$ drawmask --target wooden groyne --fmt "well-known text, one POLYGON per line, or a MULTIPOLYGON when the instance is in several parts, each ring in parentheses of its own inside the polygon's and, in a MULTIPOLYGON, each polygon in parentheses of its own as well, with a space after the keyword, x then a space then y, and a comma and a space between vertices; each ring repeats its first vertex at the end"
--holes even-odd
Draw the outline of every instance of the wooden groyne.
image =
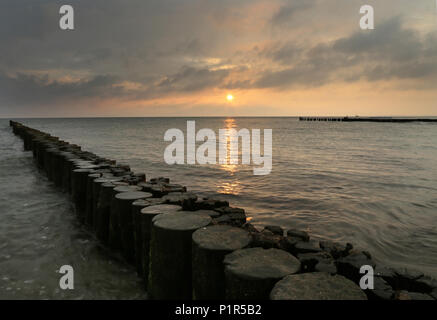
POLYGON ((390 123, 401 123, 422 122, 426 122, 437 123, 437 119, 431 118, 403 118, 381 117, 299 117, 299 121, 314 121, 321 122, 319 121, 332 122, 367 122, 390 123))
POLYGON ((203 300, 244 299, 291 299, 295 300, 308 299, 437 299, 437 281, 418 272, 395 269, 375 264, 368 252, 356 249, 351 245, 311 239, 304 230, 284 230, 278 226, 266 226, 262 232, 246 221, 245 209, 231 207, 227 201, 199 197, 182 185, 171 183, 169 178, 162 177, 147 179, 145 173, 133 173, 129 166, 94 154, 44 132, 27 127, 17 122, 9 121, 14 133, 24 140, 24 149, 33 153, 36 164, 58 188, 71 195, 78 219, 107 247, 127 262, 135 266, 151 299, 203 300), (362 276, 359 269, 364 265, 374 267, 374 289, 361 289, 358 285, 362 276))

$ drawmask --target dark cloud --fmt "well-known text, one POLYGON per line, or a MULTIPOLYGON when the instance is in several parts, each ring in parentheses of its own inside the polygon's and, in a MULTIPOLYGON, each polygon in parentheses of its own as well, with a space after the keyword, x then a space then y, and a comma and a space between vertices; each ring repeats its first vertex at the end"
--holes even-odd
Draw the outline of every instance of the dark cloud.
POLYGON ((54 103, 67 100, 70 101, 96 97, 105 98, 118 96, 123 93, 121 87, 113 86, 119 82, 116 77, 108 75, 101 75, 85 80, 62 82, 50 79, 48 75, 41 76, 18 73, 10 76, 4 74, 0 75, 0 101, 2 104, 25 107, 33 104, 37 105, 54 103))
POLYGON ((199 69, 192 67, 184 66, 179 72, 173 75, 167 77, 158 84, 158 87, 167 91, 171 91, 186 92, 203 90, 207 88, 211 88, 219 86, 229 74, 229 70, 224 69, 214 70, 210 70, 206 68, 199 69))
POLYGON ((392 10, 402 6, 407 13, 417 9, 420 14, 429 9, 421 1, 387 0, 378 5, 376 30, 370 32, 358 31, 358 9, 361 2, 357 0, 293 0, 279 2, 267 0, 128 0, 76 0, 71 2, 75 10, 75 31, 59 30, 59 8, 66 2, 59 0, 1 0, 0 8, 0 113, 10 106, 57 105, 63 101, 75 101, 79 104, 87 99, 100 99, 143 100, 175 94, 184 94, 211 89, 234 89, 314 87, 341 82, 396 80, 416 80, 415 87, 427 87, 436 80, 437 38, 436 34, 415 31, 422 22, 409 26, 400 17, 389 19, 392 10), (343 10, 351 13, 347 19, 343 10))
POLYGON ((364 78, 368 81, 418 79, 424 80, 437 78, 437 43, 432 33, 424 36, 413 30, 403 26, 401 18, 395 17, 379 24, 376 31, 361 31, 329 43, 321 43, 308 48, 298 47, 293 43, 287 43, 281 46, 274 45, 262 51, 263 55, 278 63, 288 64, 288 67, 278 71, 265 70, 257 80, 253 82, 253 87, 260 88, 286 88, 297 85, 312 87, 340 81, 353 82, 364 78))
POLYGON ((315 4, 316 0, 295 0, 293 1, 289 1, 285 4, 281 6, 277 12, 272 16, 270 23, 275 26, 283 26, 287 24, 300 12, 307 9, 311 8, 315 4))

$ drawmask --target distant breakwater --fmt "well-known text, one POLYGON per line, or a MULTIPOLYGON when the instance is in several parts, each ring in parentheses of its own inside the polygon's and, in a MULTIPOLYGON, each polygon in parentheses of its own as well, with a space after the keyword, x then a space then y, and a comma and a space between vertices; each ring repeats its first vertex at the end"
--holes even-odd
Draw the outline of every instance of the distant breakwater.
POLYGON ((310 121, 310 122, 314 121, 321 122, 319 121, 332 122, 367 122, 388 123, 403 123, 420 122, 433 123, 437 123, 437 119, 431 118, 404 118, 382 117, 299 117, 299 121, 310 121))
POLYGON ((369 252, 354 249, 353 245, 313 240, 304 230, 284 230, 278 226, 268 226, 260 232, 247 221, 244 209, 231 207, 227 201, 197 197, 184 186, 170 183, 170 179, 162 177, 146 179, 146 174, 132 172, 128 164, 119 164, 113 160, 100 157, 51 135, 25 126, 17 122, 9 121, 14 133, 23 139, 25 151, 32 151, 37 165, 58 188, 70 194, 75 206, 77 217, 112 252, 119 254, 124 260, 135 266, 151 299, 214 300, 231 299, 235 300, 248 299, 384 299, 437 299, 437 281, 419 272, 391 268, 375 264, 369 252), (374 289, 362 290, 358 285, 362 276, 360 269, 364 264, 374 269, 374 289))

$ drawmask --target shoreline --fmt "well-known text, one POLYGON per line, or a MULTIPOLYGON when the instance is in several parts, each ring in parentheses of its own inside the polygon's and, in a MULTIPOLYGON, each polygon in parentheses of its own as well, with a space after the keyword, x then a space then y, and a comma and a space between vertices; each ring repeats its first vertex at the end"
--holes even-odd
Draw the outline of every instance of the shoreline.
MULTIPOLYGON (((299 262, 299 270, 276 276, 273 285, 288 276, 298 277, 304 274, 322 272, 332 275, 339 275, 357 284, 360 277, 359 270, 362 265, 375 265, 370 254, 364 251, 354 250, 351 244, 342 245, 326 241, 319 242, 312 240, 307 233, 299 230, 284 230, 276 226, 268 226, 260 232, 247 222, 243 209, 229 207, 229 202, 210 199, 199 199, 180 185, 172 185, 168 178, 152 179, 146 182, 146 175, 131 173, 129 165, 117 164, 113 160, 101 158, 91 153, 82 151, 79 146, 71 145, 47 134, 24 126, 11 120, 10 124, 15 133, 23 139, 25 150, 32 151, 39 167, 43 168, 50 180, 54 181, 57 186, 72 194, 76 207, 79 219, 92 228, 99 218, 98 213, 105 212, 110 215, 118 210, 119 217, 130 216, 131 207, 139 200, 144 200, 143 205, 137 205, 142 209, 164 204, 178 206, 190 217, 196 215, 201 216, 205 223, 194 217, 193 220, 201 225, 189 234, 191 243, 191 233, 206 227, 223 225, 246 231, 251 237, 250 243, 227 254, 240 250, 247 252, 248 248, 259 248, 274 253, 275 257, 284 251, 299 262), (105 211, 98 211, 97 196, 106 187, 109 191, 105 211), (131 200, 117 199, 117 194, 123 194, 131 200), (139 194, 133 196, 134 192, 147 193, 151 195, 139 194), (110 191, 119 188, 120 193, 110 191), (95 180, 103 180, 99 185, 95 180), (203 219, 206 215, 211 220, 203 219)), ((424 299, 432 296, 436 299, 436 282, 423 274, 375 266, 375 290, 365 292, 368 298, 390 299, 394 297, 401 299, 424 299)), ((129 253, 129 246, 123 246, 123 240, 114 241, 122 245, 118 249, 116 244, 114 251, 119 251, 135 264, 135 254, 129 253)), ((232 272, 232 264, 220 267, 229 271, 226 275, 231 284, 239 281, 232 272)), ((120 228, 115 228, 113 233, 123 238, 123 228, 136 228, 128 221, 120 228)), ((174 221, 175 217, 161 229, 171 235, 171 226, 174 221)), ((170 282, 170 286, 175 285, 175 292, 190 285, 186 283, 177 285, 170 282)), ((233 290, 233 298, 244 298, 243 294, 233 290)), ((160 219, 149 221, 153 229, 160 219)), ((254 290, 259 295, 259 283, 254 290)), ((128 236, 125 242, 134 243, 128 236)), ((187 241, 186 237, 181 239, 181 243, 187 241)), ((171 213, 161 212, 159 214, 167 215, 171 213)), ((162 287, 163 282, 154 287, 162 287)), ((260 296, 255 297, 266 297, 265 292, 260 296)), ((258 279, 265 276, 257 274, 258 279)), ((243 256, 238 261, 245 261, 243 256)), ((356 286, 350 290, 360 289, 356 286)), ((191 272, 191 258, 189 263, 191 272)), ((166 257, 157 257, 158 260, 166 257)), ((159 299, 159 294, 154 295, 159 299)), ((206 285, 205 281, 200 285, 206 285)))

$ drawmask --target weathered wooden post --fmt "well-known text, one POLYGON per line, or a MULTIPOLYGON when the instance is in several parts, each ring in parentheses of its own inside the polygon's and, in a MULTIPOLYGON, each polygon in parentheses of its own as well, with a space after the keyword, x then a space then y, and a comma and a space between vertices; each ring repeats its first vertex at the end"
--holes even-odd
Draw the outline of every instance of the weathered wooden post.
MULTIPOLYGON (((149 270, 150 258, 150 246, 152 225, 152 221, 155 216, 162 214, 177 212, 182 210, 182 207, 178 205, 158 204, 143 208, 140 212, 140 214, 138 218, 139 222, 139 226, 137 237, 141 243, 139 248, 141 268, 140 275, 144 280, 146 289, 148 285, 149 270)), ((150 202, 154 200, 156 204, 156 200, 160 198, 149 198, 150 202)))
POLYGON ((137 200, 143 200, 152 197, 153 194, 139 191, 135 191, 133 192, 126 192, 117 194, 115 197, 120 202, 118 206, 120 210, 118 214, 119 214, 119 224, 121 235, 121 246, 123 255, 128 262, 133 263, 135 262, 135 257, 136 253, 135 250, 134 231, 133 218, 132 203, 137 200))
POLYGON ((86 199, 86 180, 88 175, 93 170, 89 169, 75 169, 72 173, 72 194, 79 220, 83 223, 85 221, 86 199))
POLYGON ((87 176, 86 185, 86 224, 92 228, 93 228, 94 224, 94 207, 93 203, 94 199, 93 194, 93 184, 94 180, 101 177, 101 173, 94 173, 94 171, 87 176))
POLYGON ((148 287, 148 291, 152 299, 183 299, 187 300, 192 298, 192 267, 191 263, 192 249, 192 233, 198 229, 207 226, 212 220, 209 216, 203 215, 182 214, 177 213, 162 214, 157 216, 153 219, 152 234, 150 249, 150 269, 148 287))
POLYGON ((225 297, 225 277, 223 260, 226 255, 236 250, 245 248, 250 243, 252 238, 249 233, 243 229, 235 227, 223 225, 216 225, 198 229, 194 232, 192 237, 193 241, 192 262, 193 299, 204 300, 223 300, 225 297))
POLYGON ((110 248, 114 250, 121 251, 122 249, 122 236, 120 220, 121 216, 127 210, 131 213, 131 205, 134 200, 141 199, 141 195, 139 198, 130 199, 130 197, 124 200, 124 196, 122 197, 117 197, 120 193, 133 192, 140 192, 138 187, 134 186, 117 186, 112 190, 113 194, 111 201, 110 213, 109 222, 109 231, 108 244, 110 248))

